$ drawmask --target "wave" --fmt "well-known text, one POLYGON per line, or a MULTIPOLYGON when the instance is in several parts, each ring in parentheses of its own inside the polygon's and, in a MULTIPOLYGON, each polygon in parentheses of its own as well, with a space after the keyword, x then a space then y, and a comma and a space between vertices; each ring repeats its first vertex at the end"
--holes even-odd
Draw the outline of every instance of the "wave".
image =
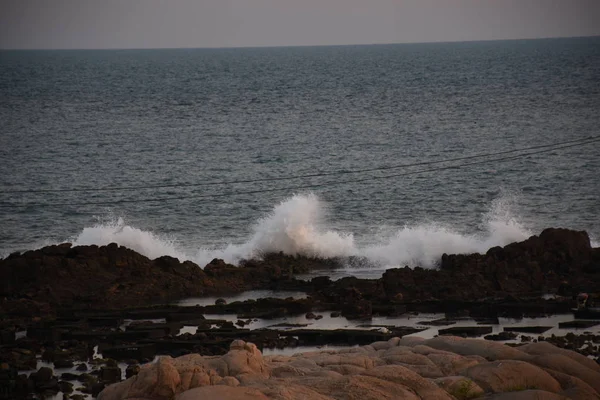
POLYGON ((110 219, 108 222, 101 222, 91 227, 87 227, 75 238, 71 240, 74 246, 85 245, 106 245, 111 243, 115 243, 129 248, 152 259, 167 255, 178 258, 182 260, 190 259, 184 252, 179 250, 174 240, 167 239, 151 232, 132 227, 126 224, 123 218, 110 219))
POLYGON ((408 225, 395 229, 392 234, 370 239, 371 245, 358 245, 352 233, 342 232, 328 228, 327 207, 315 194, 293 195, 274 207, 270 213, 256 222, 249 239, 241 244, 230 244, 216 249, 202 248, 190 251, 179 248, 175 240, 167 239, 156 234, 129 226, 120 218, 84 229, 74 241, 75 245, 92 244, 103 245, 114 242, 132 249, 151 258, 167 255, 193 261, 203 267, 214 258, 220 258, 230 263, 237 263, 242 259, 256 258, 268 252, 283 252, 290 255, 302 255, 326 258, 358 256, 365 257, 374 263, 387 267, 404 266, 434 268, 443 253, 462 253, 485 252, 489 248, 523 240, 532 235, 510 211, 510 200, 505 197, 495 200, 483 216, 478 233, 466 234, 452 227, 437 223, 408 225))

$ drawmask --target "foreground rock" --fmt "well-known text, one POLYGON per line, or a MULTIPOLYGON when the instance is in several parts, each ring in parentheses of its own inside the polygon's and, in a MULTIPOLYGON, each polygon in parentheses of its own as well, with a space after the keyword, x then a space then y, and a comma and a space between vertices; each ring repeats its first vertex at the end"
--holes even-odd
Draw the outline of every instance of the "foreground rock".
POLYGON ((305 399, 309 400, 344 399, 423 399, 440 400, 481 398, 500 399, 600 399, 600 366, 582 355, 555 347, 547 343, 536 343, 515 348, 492 342, 446 336, 428 340, 416 338, 394 338, 362 347, 333 351, 303 353, 292 356, 263 356, 253 344, 239 340, 232 342, 229 353, 220 357, 205 357, 193 354, 173 359, 169 357, 161 358, 157 363, 145 365, 137 375, 125 381, 108 387, 99 394, 98 400, 141 399, 167 400, 216 399, 305 399))

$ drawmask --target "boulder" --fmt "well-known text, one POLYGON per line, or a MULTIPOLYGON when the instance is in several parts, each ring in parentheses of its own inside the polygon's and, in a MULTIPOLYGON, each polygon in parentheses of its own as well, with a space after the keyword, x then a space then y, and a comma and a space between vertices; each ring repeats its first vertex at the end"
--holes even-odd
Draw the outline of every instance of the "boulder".
POLYGON ((479 364, 469 368, 463 372, 463 375, 469 378, 479 385, 486 392, 497 393, 518 391, 522 391, 528 389, 535 389, 548 391, 553 393, 557 393, 561 391, 561 386, 552 376, 542 369, 526 362, 514 360, 502 360, 479 364))
POLYGON ((353 375, 355 376, 343 376, 337 379, 305 379, 298 382, 303 385, 322 395, 336 399, 353 400, 394 400, 398 399, 409 400, 418 400, 422 399, 409 388, 405 386, 371 376, 353 375))
POLYGON ((549 374, 558 381, 561 386, 562 390, 560 394, 572 399, 585 400, 598 400, 600 397, 596 391, 589 385, 577 377, 572 376, 552 370, 546 369, 549 374))
MULTIPOLYGON (((254 344, 239 340, 232 341, 228 354, 212 357, 190 354, 178 358, 162 357, 157 363, 144 365, 138 374, 123 382, 106 387, 98 396, 99 400, 149 399, 158 400, 214 398, 224 399, 231 398, 265 398, 283 400, 305 399, 310 400, 353 399, 359 400, 382 399, 435 399, 447 400, 472 398, 483 395, 491 398, 554 399, 558 398, 597 399, 600 392, 593 381, 598 373, 575 360, 580 359, 551 345, 543 348, 550 354, 544 355, 529 354, 505 345, 478 340, 455 339, 445 337, 425 341, 395 339, 366 346, 335 351, 310 352, 287 356, 263 357, 254 344), (462 354, 453 353, 448 349, 454 349, 462 354)), ((531 352, 541 350, 532 346, 531 352)))
POLYGON ((500 343, 474 339, 467 339, 450 336, 441 336, 436 338, 430 339, 424 342, 425 345, 433 348, 447 351, 461 355, 475 355, 480 356, 488 360, 500 360, 504 359, 517 360, 525 360, 531 357, 517 348, 513 348, 500 343))
POLYGON ((501 393, 485 397, 485 400, 567 400, 568 398, 564 396, 549 392, 541 390, 524 390, 520 391, 501 393))
POLYGON ((551 352, 547 354, 535 356, 530 360, 531 363, 543 368, 566 374, 572 376, 577 377, 592 387, 600 394, 600 373, 583 365, 572 358, 563 354, 551 352))
POLYGON ((433 381, 441 388, 457 399, 472 399, 482 397, 484 393, 482 388, 470 379, 462 376, 448 376, 436 379, 433 381))
POLYGON ((436 384, 405 367, 398 365, 385 365, 376 367, 364 372, 363 375, 373 377, 401 385, 416 393, 419 397, 433 400, 452 400, 452 397, 445 391, 437 386, 436 384))
POLYGON ((538 342, 524 345, 518 347, 518 349, 528 354, 534 355, 557 354, 561 354, 568 357, 590 369, 600 373, 600 365, 593 360, 578 353, 572 351, 559 348, 545 341, 538 342))
POLYGON ((206 386, 204 387, 195 388, 178 395, 174 400, 196 400, 203 399, 236 400, 268 400, 270 399, 257 389, 246 387, 216 386, 206 386))

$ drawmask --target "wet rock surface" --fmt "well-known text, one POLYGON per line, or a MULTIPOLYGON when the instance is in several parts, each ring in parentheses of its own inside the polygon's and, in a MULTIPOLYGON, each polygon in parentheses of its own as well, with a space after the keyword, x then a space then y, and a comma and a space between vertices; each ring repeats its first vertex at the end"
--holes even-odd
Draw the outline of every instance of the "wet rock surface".
MULTIPOLYGON (((406 312, 406 304, 431 301, 460 302, 489 298, 563 292, 569 296, 582 291, 594 291, 600 281, 600 250, 591 247, 588 235, 584 232, 550 228, 522 242, 490 249, 486 254, 456 255, 443 255, 438 269, 406 268, 387 269, 381 279, 363 279, 349 277, 333 281, 326 276, 314 278, 307 282, 294 277, 315 270, 334 269, 344 265, 344 260, 331 260, 273 254, 266 255, 263 260, 247 260, 237 267, 216 259, 201 269, 194 263, 165 256, 152 260, 124 247, 115 245, 71 247, 68 243, 10 256, 0 261, 0 312, 7 317, 2 324, 6 326, 19 317, 55 315, 60 309, 118 309, 125 305, 132 307, 202 295, 220 295, 255 289, 300 290, 309 293, 313 299, 323 305, 336 305, 334 310, 349 318, 363 318, 375 314, 393 315, 406 312)), ((88 320, 89 325, 118 324, 114 319, 88 320)), ((2 343, 13 341, 10 331, 2 330, 2 343)), ((219 299, 214 306, 225 309, 229 305, 219 299)), ((307 306, 304 313, 313 311, 307 306)))
MULTIPOLYGON (((15 378, 15 389, 21 399, 34 392, 41 396, 70 391, 73 396, 96 395, 105 387, 126 378, 136 379, 157 355, 223 357, 229 354, 232 341, 241 339, 255 344, 256 352, 265 349, 330 345, 351 346, 381 343, 438 325, 441 335, 483 336, 503 317, 518 318, 571 312, 574 295, 581 291, 590 291, 600 283, 600 251, 591 247, 587 234, 563 229, 548 229, 523 242, 489 250, 486 254, 444 255, 437 270, 398 268, 386 270, 380 279, 343 278, 335 281, 325 276, 300 281, 295 275, 342 267, 345 260, 325 260, 276 254, 266 255, 263 260, 248 260, 235 267, 215 259, 203 269, 194 264, 167 257, 152 260, 118 245, 73 247, 67 244, 12 255, 0 262, 0 359, 13 371, 37 371, 15 378), (299 314, 314 323, 325 317, 366 321, 360 329, 320 330, 297 324, 249 330, 255 320, 282 319, 299 314), (268 298, 227 302, 227 294, 256 289, 304 291, 309 297, 301 299, 268 298), (445 313, 444 318, 423 322, 424 327, 372 325, 368 322, 374 317, 412 315, 419 319, 419 313, 445 313), (182 307, 162 304, 179 299, 206 295, 225 296, 206 306, 182 307), (95 352, 131 366, 102 361, 88 364, 95 352), (467 318, 480 322, 478 327, 455 326, 467 318), (233 322, 209 317, 215 315, 237 315, 233 322), (51 364, 50 374, 37 363, 41 360, 51 364), (178 334, 183 327, 195 327, 191 333, 178 334), (546 293, 558 294, 550 299, 541 298, 546 293)), ((588 333, 546 337, 536 336, 548 326, 524 324, 520 329, 511 329, 485 337, 490 340, 548 343, 592 357, 599 357, 600 336, 588 333)), ((381 385, 383 399, 391 393, 414 393, 413 389, 388 387, 387 372, 382 370, 375 375, 366 374, 367 367, 351 363, 331 366, 323 374, 341 379, 336 384, 367 392, 374 379, 381 385)), ((427 379, 450 377, 450 366, 442 367, 430 359, 450 357, 417 353, 386 355, 386 363, 394 361, 427 379)), ((339 398, 336 389, 295 381, 289 392, 308 398, 339 398)), ((584 385, 568 379, 562 370, 549 374, 561 384, 561 395, 591 393, 584 385), (571 389, 563 389, 567 380, 571 389)), ((563 328, 583 329, 595 327, 596 321, 583 322, 579 318, 598 318, 600 312, 590 308, 573 313, 576 320, 564 323, 563 328)), ((246 386, 242 376, 208 374, 208 382, 218 381, 231 387, 246 386)), ((463 388, 469 376, 444 381, 443 396, 463 388)), ((268 398, 286 398, 274 382, 268 391, 254 387, 268 398)), ((492 395, 491 384, 479 382, 470 387, 492 395)), ((292 367, 282 365, 281 374, 294 373, 283 371, 292 367)), ((376 351, 385 345, 373 344, 376 351)))

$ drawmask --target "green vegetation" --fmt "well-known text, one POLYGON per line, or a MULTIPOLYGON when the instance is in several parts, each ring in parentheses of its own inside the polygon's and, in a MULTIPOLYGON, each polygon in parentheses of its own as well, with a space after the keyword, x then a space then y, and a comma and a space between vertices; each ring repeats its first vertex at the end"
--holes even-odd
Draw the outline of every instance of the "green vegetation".
POLYGON ((458 400, 470 400, 479 397, 480 393, 472 391, 474 384, 473 380, 467 379, 463 379, 460 383, 457 388, 450 391, 450 394, 458 400))

